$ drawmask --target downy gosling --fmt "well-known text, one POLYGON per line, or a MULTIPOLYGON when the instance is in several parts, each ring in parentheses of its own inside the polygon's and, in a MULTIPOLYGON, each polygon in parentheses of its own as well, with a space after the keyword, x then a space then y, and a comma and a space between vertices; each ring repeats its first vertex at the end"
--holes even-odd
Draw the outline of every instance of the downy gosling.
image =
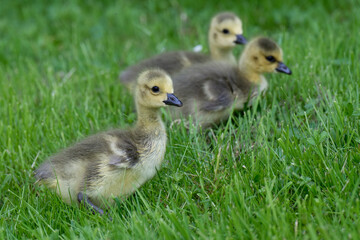
POLYGON ((119 77, 122 83, 124 83, 132 92, 136 78, 140 72, 149 67, 157 67, 165 70, 169 74, 171 75, 181 70, 186 67, 193 65, 193 64, 206 62, 212 60, 223 60, 236 63, 236 61, 232 51, 236 44, 245 44, 246 40, 243 35, 242 22, 236 15, 230 12, 222 12, 212 18, 209 30, 208 37, 210 52, 211 56, 189 51, 175 51, 163 53, 142 61, 134 65, 129 67, 122 72, 119 77))
POLYGON ((103 199, 112 204, 114 197, 125 197, 129 195, 154 176, 160 167, 164 157, 167 139, 165 128, 161 118, 160 108, 169 105, 182 106, 181 102, 173 93, 173 84, 171 78, 161 69, 151 69, 140 74, 136 85, 135 96, 138 118, 135 127, 127 130, 112 130, 91 136, 51 157, 35 171, 35 176, 39 182, 56 191, 66 203, 70 203, 74 200, 101 214, 105 213, 101 208, 104 204, 103 199))
POLYGON ((249 42, 240 57, 238 65, 231 64, 223 61, 213 61, 188 67, 173 76, 175 90, 175 94, 183 100, 185 107, 179 110, 171 109, 172 119, 176 119, 182 116, 185 117, 191 115, 194 122, 204 127, 208 127, 221 121, 227 119, 233 109, 238 110, 243 109, 245 103, 251 105, 251 101, 261 92, 267 90, 268 84, 263 74, 275 71, 291 75, 291 71, 283 62, 283 56, 282 49, 273 41, 267 38, 259 37, 249 42))

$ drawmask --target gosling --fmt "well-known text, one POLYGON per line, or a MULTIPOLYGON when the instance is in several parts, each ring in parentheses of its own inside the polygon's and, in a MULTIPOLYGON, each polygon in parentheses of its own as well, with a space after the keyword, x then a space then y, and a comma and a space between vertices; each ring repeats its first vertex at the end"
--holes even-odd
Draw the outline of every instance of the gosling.
POLYGON ((208 38, 211 56, 209 56, 199 53, 187 51, 179 51, 167 52, 144 60, 135 65, 131 66, 122 72, 119 77, 122 83, 124 83, 132 92, 137 75, 146 68, 153 67, 158 67, 165 70, 169 74, 171 75, 186 67, 199 63, 203 63, 212 60, 223 60, 236 63, 236 61, 232 51, 236 44, 245 44, 246 40, 243 35, 242 22, 236 15, 230 12, 222 12, 212 18, 209 30, 208 38))
POLYGON ((204 127, 208 127, 228 118, 232 110, 242 110, 246 102, 250 106, 253 99, 268 88, 268 84, 263 74, 275 71, 291 75, 291 71, 283 62, 283 56, 282 49, 273 41, 267 38, 259 37, 249 42, 242 53, 237 66, 228 62, 220 61, 214 61, 189 67, 174 75, 173 76, 175 90, 175 94, 184 100, 184 108, 178 110, 170 109, 173 120, 182 117, 192 116, 193 122, 198 124, 204 127))
POLYGON ((165 128, 161 118, 160 108, 169 105, 181 107, 182 103, 173 93, 173 84, 171 78, 161 69, 152 69, 143 72, 139 76, 135 92, 135 99, 138 117, 135 127, 127 130, 113 130, 93 135, 53 156, 35 171, 35 176, 39 183, 43 184, 56 191, 66 203, 71 203, 76 199, 78 203, 86 206, 94 212, 105 213, 101 207, 105 205, 103 199, 112 204, 114 197, 125 197, 129 195, 154 176, 160 167, 164 157, 167 139, 165 128))

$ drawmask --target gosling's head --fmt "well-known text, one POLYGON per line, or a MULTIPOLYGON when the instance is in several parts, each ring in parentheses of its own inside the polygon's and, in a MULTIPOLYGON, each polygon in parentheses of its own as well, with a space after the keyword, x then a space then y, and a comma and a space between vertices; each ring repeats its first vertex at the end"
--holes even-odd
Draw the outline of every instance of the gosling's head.
POLYGON ((209 40, 210 46, 215 47, 221 49, 229 49, 233 48, 237 44, 244 44, 247 42, 243 34, 242 23, 240 19, 234 14, 230 12, 222 12, 213 17, 211 21, 209 32, 209 40))
POLYGON ((146 70, 139 75, 135 92, 136 100, 139 105, 150 108, 159 108, 168 105, 172 105, 180 107, 182 106, 182 102, 173 94, 173 84, 171 79, 166 72, 160 69, 150 69, 146 70))
POLYGON ((260 74, 265 73, 269 73, 275 71, 291 75, 292 71, 283 63, 283 55, 282 50, 275 42, 268 38, 263 37, 259 37, 254 39, 247 44, 240 58, 239 63, 240 67, 245 67, 255 72, 260 74))

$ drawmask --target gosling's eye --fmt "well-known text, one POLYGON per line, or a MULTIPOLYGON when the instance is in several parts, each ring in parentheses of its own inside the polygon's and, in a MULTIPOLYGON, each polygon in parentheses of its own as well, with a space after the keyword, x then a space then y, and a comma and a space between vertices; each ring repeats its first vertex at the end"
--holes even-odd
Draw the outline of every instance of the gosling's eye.
POLYGON ((152 86, 152 92, 157 93, 161 90, 160 89, 158 86, 154 86, 153 88, 152 86))
POLYGON ((223 28, 222 33, 227 34, 229 33, 229 30, 228 29, 224 29, 223 28))
POLYGON ((276 59, 272 56, 271 55, 269 56, 264 57, 270 62, 276 62, 276 59))

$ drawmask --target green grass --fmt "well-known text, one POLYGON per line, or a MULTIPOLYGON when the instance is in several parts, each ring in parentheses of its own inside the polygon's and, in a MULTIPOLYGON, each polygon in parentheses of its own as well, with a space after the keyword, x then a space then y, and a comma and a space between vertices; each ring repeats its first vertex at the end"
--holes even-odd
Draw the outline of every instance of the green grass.
POLYGON ((358 0, 330 1, 227 1, 86 1, 9 1, 1 2, 0 14, 0 239, 34 238, 61 239, 255 239, 360 239, 360 89, 359 46, 360 4, 358 0), (252 108, 240 113, 234 113, 229 121, 211 130, 202 131, 192 128, 188 131, 181 125, 167 128, 169 139, 165 162, 159 174, 128 199, 110 209, 113 221, 64 203, 51 191, 34 185, 33 170, 50 155, 90 134, 116 127, 129 127, 135 120, 132 98, 117 81, 119 70, 142 59, 167 50, 178 49, 190 49, 200 43, 207 52, 206 36, 209 19, 218 11, 231 9, 243 18, 245 36, 249 38, 259 35, 270 36, 280 44, 284 51, 284 62, 294 71, 291 77, 278 74, 269 75, 270 90, 252 108))

